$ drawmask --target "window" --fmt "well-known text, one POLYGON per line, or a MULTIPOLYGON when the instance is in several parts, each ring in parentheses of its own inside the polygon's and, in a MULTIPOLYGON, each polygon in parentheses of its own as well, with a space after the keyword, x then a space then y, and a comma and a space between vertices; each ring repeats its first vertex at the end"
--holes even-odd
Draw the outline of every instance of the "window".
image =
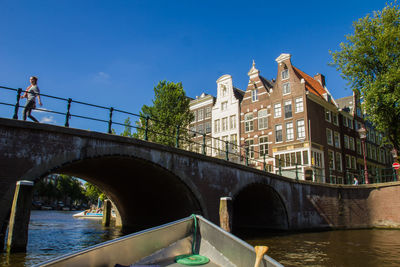
POLYGON ((197 121, 197 111, 193 111, 193 113, 194 121, 193 119, 194 122, 197 121))
POLYGON ((325 117, 326 121, 331 122, 331 111, 327 110, 325 110, 325 117))
POLYGON ((338 115, 336 113, 332 113, 332 118, 334 125, 338 125, 337 126, 339 125, 338 119, 338 115))
POLYGON ((362 155, 362 150, 361 143, 360 139, 356 139, 357 153, 360 155, 362 155))
POLYGON ((190 135, 195 136, 196 136, 196 127, 195 126, 191 126, 190 129, 190 135))
POLYGON ((220 132, 220 120, 218 119, 214 121, 214 132, 216 133, 220 132))
POLYGON ((286 94, 290 94, 291 90, 290 85, 289 83, 284 83, 283 86, 283 90, 282 90, 284 95, 286 94))
POLYGON ((355 147, 354 138, 352 137, 349 138, 349 143, 350 149, 354 151, 355 149, 355 147))
POLYGON ((198 124, 197 127, 197 132, 201 134, 205 133, 204 132, 204 124, 198 124))
POLYGON ((346 149, 350 149, 349 141, 349 137, 350 136, 344 135, 344 146, 346 149))
POLYGON ((328 156, 329 168, 330 170, 334 170, 335 163, 334 158, 334 152, 332 150, 328 150, 328 156))
POLYGON ((347 118, 348 126, 350 129, 353 129, 353 120, 349 118, 347 118))
POLYGON ((348 121, 346 117, 343 117, 343 125, 346 127, 348 127, 348 121))
POLYGON ((230 142, 236 146, 237 142, 237 135, 236 134, 232 134, 231 136, 230 134, 230 142))
POLYGON ((282 125, 275 125, 275 142, 282 142, 282 125))
POLYGON ((356 169, 356 159, 353 155, 351 158, 351 167, 352 169, 356 169))
POLYGON ((253 139, 249 139, 245 141, 246 149, 248 152, 248 157, 250 158, 254 158, 254 141, 253 139))
POLYGON ((335 166, 336 164, 336 170, 341 171, 342 171, 342 158, 340 153, 338 152, 336 152, 336 156, 335 160, 336 158, 335 164, 336 162, 335 166))
POLYGON ((289 73, 288 69, 286 69, 282 71, 281 74, 282 80, 288 79, 289 77, 289 73))
POLYGON ((351 156, 346 154, 345 157, 345 161, 346 167, 347 169, 351 169, 351 156))
POLYGON ((223 111, 227 109, 227 102, 222 102, 221 105, 221 111, 223 111))
POLYGON ((259 130, 268 128, 268 123, 267 110, 265 109, 263 110, 258 111, 258 128, 259 130))
POLYGON ((265 137, 260 137, 259 140, 259 149, 260 157, 263 157, 264 155, 268 155, 269 151, 268 153, 268 136, 263 136, 265 137))
POLYGON ((211 116, 211 107, 207 107, 206 109, 205 118, 210 118, 211 116))
POLYGON ((254 130, 253 121, 253 114, 251 113, 247 113, 249 114, 245 114, 245 132, 249 132, 254 130))
POLYGON ((222 131, 227 131, 228 129, 228 117, 224 117, 226 118, 222 118, 222 131))
POLYGON ((204 109, 200 109, 199 111, 198 109, 198 121, 202 121, 204 118, 204 109))
POLYGON ((302 139, 305 138, 305 129, 304 120, 298 120, 297 123, 297 137, 298 139, 302 139))
POLYGON ((309 163, 308 160, 308 151, 306 150, 304 151, 303 152, 303 164, 305 164, 305 165, 309 163))
POLYGON ((296 98, 295 101, 295 113, 303 112, 304 109, 303 104, 303 99, 301 96, 300 98, 296 98))
POLYGON ((292 116, 292 105, 291 101, 285 101, 284 104, 285 119, 287 118, 291 118, 292 116))
POLYGON ((281 117, 281 103, 276 103, 278 104, 274 104, 274 117, 276 118, 281 117))
POLYGON ((294 138, 293 123, 294 122, 290 122, 286 123, 286 140, 289 141, 293 140, 294 138))
POLYGON ((334 139, 335 147, 339 148, 341 147, 340 142, 340 134, 338 132, 334 132, 334 139))
POLYGON ((332 130, 327 128, 326 130, 327 140, 327 144, 333 146, 333 137, 332 130))
POLYGON ((211 122, 206 122, 205 127, 205 132, 207 133, 211 133, 211 122))
POLYGON ((236 129, 236 115, 232 115, 231 117, 230 115, 230 129, 236 129))
POLYGON ((253 91, 252 89, 252 101, 254 102, 258 100, 258 89, 254 89, 253 91))

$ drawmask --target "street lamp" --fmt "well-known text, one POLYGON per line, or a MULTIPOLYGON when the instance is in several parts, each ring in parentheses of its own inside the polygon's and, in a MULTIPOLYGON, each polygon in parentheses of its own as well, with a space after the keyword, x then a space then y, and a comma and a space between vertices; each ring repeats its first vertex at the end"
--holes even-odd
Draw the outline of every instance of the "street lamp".
POLYGON ((363 154, 364 160, 364 169, 365 183, 368 184, 369 184, 368 175, 367 165, 366 158, 366 146, 365 142, 367 135, 367 130, 364 125, 356 132, 358 132, 362 143, 363 154))

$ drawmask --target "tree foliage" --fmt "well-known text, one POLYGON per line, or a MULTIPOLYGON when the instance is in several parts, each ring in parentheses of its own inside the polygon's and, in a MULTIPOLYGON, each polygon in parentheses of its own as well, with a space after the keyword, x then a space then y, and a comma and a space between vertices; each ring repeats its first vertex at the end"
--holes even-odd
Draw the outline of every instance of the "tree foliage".
POLYGON ((400 131, 400 12, 399 7, 396 2, 387 5, 380 11, 376 11, 353 23, 354 33, 346 36, 347 41, 340 44, 340 51, 330 52, 333 58, 332 65, 342 72, 342 77, 346 79, 353 90, 360 94, 363 99, 363 106, 367 115, 367 119, 371 121, 379 131, 386 133, 388 141, 399 151, 400 131))
POLYGON ((97 186, 94 185, 90 183, 86 182, 84 185, 85 189, 85 195, 88 199, 90 201, 93 203, 97 203, 99 196, 101 200, 104 200, 104 195, 97 186))
POLYGON ((176 133, 178 132, 180 140, 188 140, 189 134, 186 130, 193 118, 193 114, 190 112, 189 107, 190 99, 187 97, 185 92, 181 83, 176 83, 164 81, 160 81, 156 87, 154 87, 154 98, 152 101, 152 106, 143 105, 140 113, 141 117, 137 124, 138 126, 137 137, 143 139, 145 134, 146 120, 146 115, 150 118, 147 123, 148 129, 147 133, 149 141, 155 142, 171 146, 174 146, 176 141, 176 133), (177 127, 177 125, 179 128, 179 133, 177 127))

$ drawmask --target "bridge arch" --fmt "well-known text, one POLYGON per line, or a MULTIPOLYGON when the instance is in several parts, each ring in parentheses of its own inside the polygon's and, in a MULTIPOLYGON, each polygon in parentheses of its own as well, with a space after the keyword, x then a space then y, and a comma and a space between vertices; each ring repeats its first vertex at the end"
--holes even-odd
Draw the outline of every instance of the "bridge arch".
POLYGON ((260 229, 289 230, 289 219, 286 205, 279 193, 271 186, 265 183, 259 182, 255 182, 247 185, 234 194, 233 199, 233 230, 236 231, 243 229, 253 228, 260 229))
POLYGON ((31 181, 33 177, 41 178, 51 173, 65 174, 78 177, 96 185, 109 197, 116 206, 121 217, 121 224, 126 232, 136 231, 165 223, 188 216, 192 213, 205 214, 206 209, 200 197, 200 193, 189 177, 182 177, 160 165, 149 160, 136 156, 117 153, 106 153, 76 158, 72 155, 60 157, 54 157, 51 164, 46 164, 46 169, 43 165, 30 169, 24 176, 31 181))

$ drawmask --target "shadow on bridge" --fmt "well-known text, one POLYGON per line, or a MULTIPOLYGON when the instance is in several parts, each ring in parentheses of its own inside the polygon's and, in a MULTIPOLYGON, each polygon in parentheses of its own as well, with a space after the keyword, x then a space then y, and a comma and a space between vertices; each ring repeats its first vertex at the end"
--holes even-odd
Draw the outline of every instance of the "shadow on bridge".
POLYGON ((99 187, 115 205, 120 215, 122 221, 123 231, 127 233, 140 230, 158 225, 182 218, 192 213, 203 214, 198 201, 192 192, 179 177, 167 170, 153 163, 135 157, 117 156, 102 156, 104 157, 89 158, 65 164, 51 171, 55 173, 65 174, 81 178, 99 187))

